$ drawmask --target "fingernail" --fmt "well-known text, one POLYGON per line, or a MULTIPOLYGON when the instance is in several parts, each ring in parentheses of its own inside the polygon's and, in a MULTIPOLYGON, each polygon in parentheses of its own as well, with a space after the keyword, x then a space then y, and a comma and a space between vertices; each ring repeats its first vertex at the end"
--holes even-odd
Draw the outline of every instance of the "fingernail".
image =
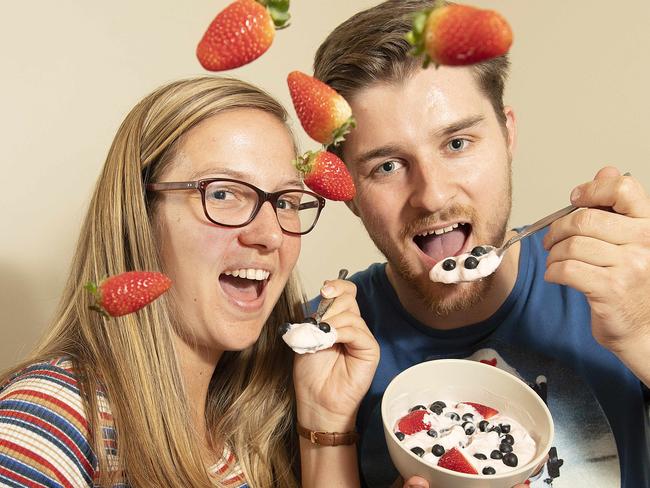
POLYGON ((580 197, 582 193, 581 189, 578 187, 572 191, 570 198, 572 203, 577 201, 580 197))
POLYGON ((333 287, 329 285, 326 285, 322 287, 320 291, 322 296, 326 298, 331 298, 333 293, 334 293, 334 289, 333 287))

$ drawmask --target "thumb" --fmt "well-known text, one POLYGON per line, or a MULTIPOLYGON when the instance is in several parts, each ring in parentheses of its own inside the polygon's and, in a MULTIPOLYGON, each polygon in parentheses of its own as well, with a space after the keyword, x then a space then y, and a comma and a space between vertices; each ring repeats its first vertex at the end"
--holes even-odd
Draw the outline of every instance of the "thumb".
POLYGON ((607 178, 617 177, 621 175, 620 171, 616 168, 611 166, 605 166, 598 171, 594 179, 607 178))

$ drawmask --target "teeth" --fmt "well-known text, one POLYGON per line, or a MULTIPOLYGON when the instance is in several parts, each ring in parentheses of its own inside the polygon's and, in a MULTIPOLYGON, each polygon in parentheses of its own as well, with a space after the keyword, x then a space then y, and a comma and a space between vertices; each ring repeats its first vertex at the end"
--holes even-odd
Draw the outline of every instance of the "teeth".
POLYGON ((270 272, 262 269, 244 268, 239 269, 223 271, 225 275, 230 275, 236 277, 246 278, 247 279, 261 281, 265 280, 270 276, 270 272))
POLYGON ((450 232, 455 229, 459 227, 459 225, 463 225, 464 224, 455 223, 447 227, 440 229, 426 231, 420 234, 417 235, 420 236, 425 236, 433 234, 437 235, 441 235, 445 233, 450 232))

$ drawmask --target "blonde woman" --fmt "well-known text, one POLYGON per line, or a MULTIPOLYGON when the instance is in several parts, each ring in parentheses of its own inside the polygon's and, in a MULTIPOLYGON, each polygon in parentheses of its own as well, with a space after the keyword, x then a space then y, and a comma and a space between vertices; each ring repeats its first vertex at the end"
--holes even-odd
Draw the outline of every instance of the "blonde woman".
POLYGON ((359 316, 352 283, 332 280, 322 293, 335 299, 325 318, 338 331, 339 345, 293 363, 292 352, 282 343, 277 331, 280 323, 301 321, 301 296, 291 276, 299 254, 301 236, 313 228, 325 200, 305 190, 291 162, 296 152, 284 109, 267 94, 243 82, 228 78, 201 77, 168 84, 146 97, 127 115, 114 140, 87 213, 61 303, 48 334, 27 360, 0 377, 0 486, 77 487, 193 487, 236 486, 272 487, 358 485, 355 448, 349 442, 335 447, 323 447, 295 434, 294 421, 310 431, 347 432, 353 430, 356 409, 369 384, 378 359, 378 347, 359 316), (160 270, 174 280, 171 291, 134 315, 106 319, 89 309, 91 298, 81 285, 129 270, 160 270), (299 201, 305 203, 298 212, 288 207, 299 201))

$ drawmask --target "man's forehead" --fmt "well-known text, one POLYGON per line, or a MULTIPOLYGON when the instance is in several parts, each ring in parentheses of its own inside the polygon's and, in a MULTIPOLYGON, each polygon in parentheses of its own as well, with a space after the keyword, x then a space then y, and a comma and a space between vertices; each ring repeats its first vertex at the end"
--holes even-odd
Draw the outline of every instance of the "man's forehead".
POLYGON ((440 67, 422 70, 405 80, 398 82, 377 82, 359 91, 350 101, 354 115, 357 120, 357 128, 350 133, 345 142, 345 156, 357 158, 361 153, 383 145, 399 145, 401 140, 419 139, 425 132, 430 135, 443 135, 467 127, 474 126, 483 121, 491 109, 490 101, 479 89, 470 70, 440 67))

